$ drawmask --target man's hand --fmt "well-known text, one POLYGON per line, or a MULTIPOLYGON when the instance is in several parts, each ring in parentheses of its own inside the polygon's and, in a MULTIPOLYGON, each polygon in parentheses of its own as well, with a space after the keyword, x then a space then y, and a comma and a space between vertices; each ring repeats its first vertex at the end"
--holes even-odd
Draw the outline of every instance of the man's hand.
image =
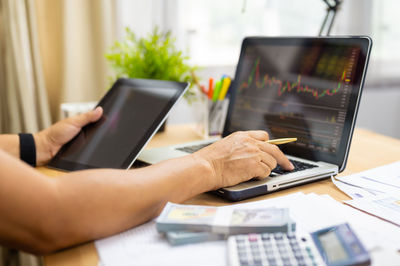
POLYGON ((248 131, 246 132, 236 132, 221 140, 209 146, 204 148, 193 154, 193 156, 198 156, 209 162, 213 171, 213 180, 211 182, 215 185, 214 189, 235 185, 256 177, 261 179, 269 176, 270 173, 279 163, 284 169, 291 170, 295 169, 291 163, 276 145, 265 143, 269 139, 267 131, 248 131))
POLYGON ((96 121, 99 120, 102 115, 103 111, 101 107, 97 107, 97 108, 91 111, 68 118, 60 121, 48 128, 35 134, 34 137, 36 146, 37 156, 37 165, 43 165, 49 162, 59 150, 62 146, 73 138, 79 133, 83 126, 96 121))

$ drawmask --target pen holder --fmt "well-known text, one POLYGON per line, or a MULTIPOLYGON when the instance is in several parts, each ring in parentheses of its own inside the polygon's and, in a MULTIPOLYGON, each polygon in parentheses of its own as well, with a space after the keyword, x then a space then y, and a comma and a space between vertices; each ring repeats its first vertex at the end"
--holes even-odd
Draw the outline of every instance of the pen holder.
POLYGON ((222 134, 224 127, 226 117, 228 110, 229 103, 229 99, 223 99, 225 100, 220 100, 213 102, 212 100, 208 100, 208 127, 209 135, 218 135, 222 134))
POLYGON ((209 135, 208 118, 209 113, 208 108, 208 97, 203 94, 199 94, 197 95, 197 99, 196 101, 191 103, 191 108, 196 111, 193 113, 194 125, 194 129, 197 134, 203 138, 208 138, 209 135))

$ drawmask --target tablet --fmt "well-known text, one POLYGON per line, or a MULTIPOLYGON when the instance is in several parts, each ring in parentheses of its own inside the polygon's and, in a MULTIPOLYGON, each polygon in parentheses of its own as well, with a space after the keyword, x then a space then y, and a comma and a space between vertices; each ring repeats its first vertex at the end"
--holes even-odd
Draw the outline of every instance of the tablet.
POLYGON ((86 125, 77 136, 62 147, 50 163, 48 167, 70 171, 95 168, 109 168, 126 169, 131 166, 142 149, 155 133, 164 121, 171 109, 187 90, 189 83, 166 81, 138 79, 125 79, 121 78, 116 81, 112 87, 100 101, 98 105, 102 107, 104 111, 99 121, 86 125))

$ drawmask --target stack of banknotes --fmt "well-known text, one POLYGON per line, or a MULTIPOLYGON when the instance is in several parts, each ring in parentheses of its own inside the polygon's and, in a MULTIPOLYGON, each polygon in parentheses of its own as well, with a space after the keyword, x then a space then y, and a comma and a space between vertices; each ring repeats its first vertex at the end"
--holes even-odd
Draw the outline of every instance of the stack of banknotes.
POLYGON ((193 205, 184 205, 168 203, 156 221, 156 226, 158 231, 165 234, 169 242, 173 245, 177 245, 215 240, 224 239, 229 235, 268 232, 280 232, 289 233, 295 231, 295 222, 289 217, 289 209, 285 208, 265 208, 221 207, 217 207, 193 205))

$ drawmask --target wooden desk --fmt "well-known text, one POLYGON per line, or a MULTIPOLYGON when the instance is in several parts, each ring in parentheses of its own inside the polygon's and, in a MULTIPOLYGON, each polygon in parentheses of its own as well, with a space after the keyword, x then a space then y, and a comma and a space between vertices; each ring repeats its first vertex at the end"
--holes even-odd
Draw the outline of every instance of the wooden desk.
MULTIPOLYGON (((388 137, 369 131, 362 129, 356 129, 354 135, 347 166, 345 171, 339 175, 347 175, 400 160, 400 140, 388 137)), ((50 266, 74 265, 78 266, 82 265, 97 266, 99 259, 93 242, 75 247, 44 257, 45 265, 50 266)), ((313 192, 319 194, 328 194, 339 201, 351 199, 335 187, 328 178, 320 181, 305 185, 292 188, 247 200, 245 201, 253 201, 271 198, 301 191, 305 193, 313 192)), ((157 147, 201 139, 189 126, 172 126, 167 128, 166 132, 157 134, 149 144, 148 147, 157 147)), ((226 205, 230 203, 216 196, 205 194, 201 194, 187 201, 188 204, 214 205, 226 205)), ((58 176, 64 173, 44 168, 38 169, 44 173, 51 176, 58 176)))

